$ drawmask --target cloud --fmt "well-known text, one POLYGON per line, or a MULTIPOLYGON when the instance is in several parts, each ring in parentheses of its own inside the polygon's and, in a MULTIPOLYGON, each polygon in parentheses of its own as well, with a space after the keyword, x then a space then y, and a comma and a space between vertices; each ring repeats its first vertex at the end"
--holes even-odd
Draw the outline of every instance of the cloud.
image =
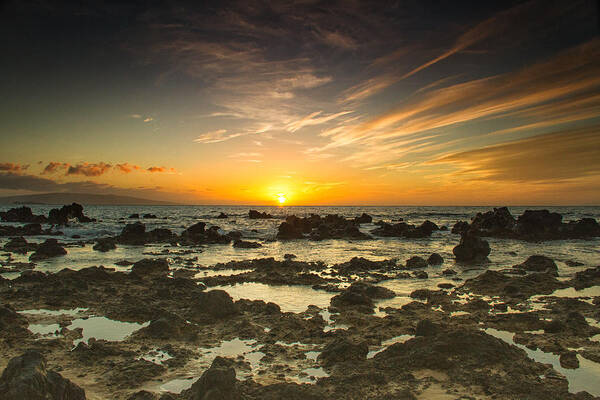
POLYGON ((129 118, 140 119, 142 118, 142 115, 138 114, 130 114, 129 116, 131 117, 129 118))
POLYGON ((292 122, 287 125, 286 128, 289 132, 295 132, 306 126, 309 126, 323 124, 340 117, 348 114, 353 112, 351 111, 344 111, 337 113, 324 116, 320 116, 323 111, 319 111, 311 114, 297 121, 292 122))
POLYGON ((157 167, 143 168, 139 165, 131 164, 127 162, 113 165, 103 162, 94 163, 82 162, 75 165, 62 162, 49 162, 41 173, 42 175, 55 173, 65 171, 65 175, 81 175, 91 177, 101 176, 111 171, 128 174, 134 171, 145 172, 153 172, 151 173, 162 172, 174 173, 177 171, 173 168, 163 167, 157 167))
POLYGON ((69 164, 68 163, 56 162, 49 162, 45 167, 43 171, 42 170, 42 174, 49 174, 57 172, 57 171, 62 169, 66 170, 69 166, 69 164))
POLYGON ((483 136, 495 131, 500 133, 527 132, 552 125, 579 122, 596 118, 600 109, 600 98, 597 94, 600 86, 600 39, 596 38, 561 52, 549 59, 513 72, 465 82, 423 92, 419 92, 405 100, 402 105, 375 117, 350 123, 346 121, 320 133, 330 141, 322 146, 309 149, 310 154, 342 147, 356 148, 357 155, 348 159, 371 160, 375 164, 386 158, 406 156, 408 152, 424 151, 456 137, 440 134, 434 142, 408 148, 404 146, 407 140, 413 141, 430 135, 434 130, 446 132, 449 128, 476 129, 476 135, 483 136), (500 129, 482 129, 481 121, 493 121, 495 126, 505 126, 500 129))
MULTIPOLYGON (((533 0, 518 5, 498 13, 473 26, 458 36, 449 48, 431 59, 418 65, 403 73, 394 68, 389 72, 373 77, 346 90, 343 95, 342 102, 351 102, 365 99, 446 59, 473 46, 492 38, 498 41, 522 40, 524 36, 533 36, 532 32, 546 30, 558 19, 576 5, 566 6, 558 6, 538 0, 533 0), (525 25, 522 21, 529 21, 525 25)), ((400 59, 407 58, 410 47, 405 46, 375 60, 372 66, 391 65, 397 64, 400 59)))
POLYGON ((554 183, 592 176, 600 175, 600 124, 590 127, 565 131, 549 133, 528 138, 467 151, 459 152, 441 157, 428 162, 428 164, 447 164, 455 166, 459 170, 453 174, 463 176, 471 180, 547 183, 554 183))
POLYGON ((68 175, 73 175, 96 176, 101 176, 112 168, 112 165, 103 162, 90 164, 90 163, 85 162, 76 165, 72 165, 68 166, 66 173, 68 175))
POLYGON ((143 122, 147 123, 152 121, 155 120, 151 117, 148 117, 144 119, 143 122))
POLYGON ((113 167, 121 172, 128 174, 135 170, 135 171, 139 171, 143 168, 137 165, 133 165, 126 162, 127 163, 117 164, 113 167))
POLYGON ((24 165, 7 162, 3 163, 0 163, 0 171, 5 172, 13 172, 18 173, 28 169, 30 165, 24 165))
POLYGON ((176 173, 176 170, 173 168, 168 168, 163 166, 157 167, 158 166, 153 166, 146 169, 146 170, 151 173, 176 173))

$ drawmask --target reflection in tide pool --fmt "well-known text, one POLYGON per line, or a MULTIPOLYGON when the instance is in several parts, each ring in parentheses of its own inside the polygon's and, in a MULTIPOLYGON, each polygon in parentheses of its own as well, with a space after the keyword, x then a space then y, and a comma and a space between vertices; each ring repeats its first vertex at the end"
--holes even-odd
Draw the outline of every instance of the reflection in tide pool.
POLYGON ((173 393, 178 394, 185 390, 189 389, 195 381, 195 377, 188 377, 184 378, 180 378, 171 380, 165 383, 160 386, 160 390, 164 392, 169 392, 173 393))
POLYGON ((147 326, 149 322, 142 324, 112 320, 105 317, 91 317, 86 319, 76 319, 66 328, 73 330, 79 328, 83 329, 82 333, 83 337, 74 341, 75 346, 80 342, 88 343, 90 338, 101 339, 109 341, 121 341, 137 330, 147 326))
POLYGON ((244 299, 257 300, 261 300, 278 304, 283 312, 293 312, 297 313, 305 311, 309 305, 313 305, 323 308, 328 307, 331 298, 334 294, 319 290, 315 290, 308 286, 294 286, 284 285, 272 286, 260 283, 249 282, 228 286, 216 286, 210 288, 224 290, 231 295, 234 300, 244 299))
POLYGON ((600 364, 590 361, 583 357, 577 355, 579 363, 579 368, 573 369, 566 369, 560 366, 559 356, 539 350, 532 350, 523 345, 513 342, 514 334, 510 332, 497 330, 492 328, 487 328, 484 332, 526 351, 529 357, 537 362, 545 364, 551 364, 555 370, 559 372, 566 377, 569 383, 569 392, 574 393, 585 391, 595 396, 600 396, 600 364))
POLYGON ((60 336, 60 332, 61 328, 58 324, 29 324, 28 329, 34 334, 38 334, 42 336, 51 336, 56 337, 60 336))

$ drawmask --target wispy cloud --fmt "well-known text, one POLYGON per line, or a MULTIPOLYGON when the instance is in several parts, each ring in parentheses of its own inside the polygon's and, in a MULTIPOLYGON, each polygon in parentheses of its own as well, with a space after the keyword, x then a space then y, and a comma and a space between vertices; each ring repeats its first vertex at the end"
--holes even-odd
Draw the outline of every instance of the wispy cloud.
POLYGON ((348 114, 352 113, 352 111, 343 111, 338 113, 327 115, 320 116, 324 111, 317 111, 297 121, 293 121, 286 126, 286 130, 290 132, 295 132, 307 126, 318 125, 323 124, 348 114))
POLYGON ((541 182, 556 183, 560 181, 600 175, 600 125, 594 125, 586 128, 550 133, 482 148, 454 153, 428 162, 433 165, 440 164, 454 165, 458 171, 454 173, 471 180, 526 182, 541 182))

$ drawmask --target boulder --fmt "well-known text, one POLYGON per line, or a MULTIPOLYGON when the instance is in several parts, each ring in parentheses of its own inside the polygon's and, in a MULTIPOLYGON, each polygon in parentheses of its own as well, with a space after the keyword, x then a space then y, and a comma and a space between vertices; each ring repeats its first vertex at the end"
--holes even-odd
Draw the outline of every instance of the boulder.
POLYGON ((140 277, 153 277, 157 276, 166 275, 169 271, 169 264, 166 259, 143 259, 135 263, 134 263, 131 269, 131 273, 140 277))
POLYGON ((142 216, 145 219, 156 219, 157 217, 156 215, 148 213, 147 213, 142 216))
POLYGON ((139 219, 140 217, 141 216, 137 213, 136 213, 129 215, 129 217, 127 218, 134 219, 139 219))
POLYGON ((427 265, 427 261, 422 258, 417 256, 412 257, 406 261, 406 268, 409 269, 419 269, 426 268, 428 264, 427 265))
POLYGON ((462 234, 460 242, 453 250, 453 254, 455 255, 457 261, 466 262, 471 262, 485 260, 490 253, 489 243, 469 231, 462 234))
POLYGON ((385 299, 395 297, 395 293, 388 289, 380 286, 376 286, 361 282, 355 282, 336 296, 332 297, 331 301, 331 305, 336 308, 357 307, 364 311, 371 312, 374 307, 373 299, 385 299))
POLYGON ((516 265, 512 268, 516 268, 531 272, 546 272, 558 277, 558 268, 555 262, 551 258, 541 255, 534 255, 529 257, 526 261, 521 264, 516 265))
POLYGON ((223 212, 219 212, 221 213, 215 218, 220 219, 227 219, 228 217, 228 215, 223 212))
POLYGON ((46 223, 46 217, 33 214, 31 208, 23 206, 18 208, 13 208, 5 212, 0 212, 0 219, 5 222, 11 222, 34 223, 46 223))
POLYGON ((336 364, 344 362, 353 362, 365 360, 368 353, 368 347, 367 342, 363 342, 355 343, 346 338, 339 338, 328 344, 318 357, 318 360, 323 366, 330 367, 336 364))
POLYGON ((237 388, 237 384, 236 373, 231 361, 221 357, 217 356, 213 361, 211 365, 193 385, 189 390, 183 393, 189 398, 196 400, 236 400, 241 399, 240 394, 237 388))
POLYGON ((45 234, 50 234, 49 230, 46 231, 42 230, 42 225, 38 223, 34 223, 21 226, 0 226, 0 236, 33 236, 45 234))
POLYGON ((60 245, 56 239, 47 239, 46 241, 38 245, 36 251, 29 257, 30 261, 37 261, 59 256, 66 255, 67 251, 60 245))
POLYGON ((143 245, 146 241, 146 228, 144 224, 140 222, 136 222, 131 224, 127 224, 123 229, 117 238, 118 243, 132 245, 143 245))
POLYGON ((204 315, 208 315, 218 319, 225 318, 233 315, 237 315, 239 311, 237 307, 228 293, 222 290, 212 290, 198 294, 198 298, 194 301, 193 307, 195 314, 200 316, 204 315))
POLYGON ((359 224, 367 223, 371 223, 372 221, 372 217, 369 215, 365 213, 364 212, 361 216, 357 217, 355 217, 354 221, 359 224))
POLYGON ((451 233, 456 234, 462 234, 469 230, 470 226, 468 222, 463 221, 459 221, 454 224, 454 225, 451 231, 451 233))
POLYGON ((19 237, 15 237, 5 244, 3 248, 4 251, 10 252, 14 253, 25 254, 30 251, 34 251, 38 246, 34 243, 28 243, 24 237, 20 236, 19 237))
POLYGON ((2 399, 9 400, 86 400, 86 395, 84 390, 67 379, 63 378, 59 373, 47 370, 46 362, 43 356, 39 353, 35 351, 29 351, 24 354, 10 360, 0 379, 0 391, 2 399))
POLYGON ((444 261, 442 256, 440 254, 436 253, 432 253, 427 260, 427 264, 432 265, 439 265, 443 264, 444 261))
POLYGON ((258 248, 262 247, 262 244, 256 242, 246 241, 240 240, 238 239, 234 241, 233 246, 233 247, 240 248, 250 249, 251 248, 258 248))
POLYGON ((83 214, 83 206, 77 203, 73 203, 70 205, 66 205, 59 209, 51 209, 48 216, 47 222, 51 224, 62 225, 66 225, 70 219, 74 218, 78 220, 79 222, 84 223, 94 222, 95 220, 88 217, 83 214))
POLYGON ((272 215, 265 212, 260 212, 256 210, 249 210, 249 218, 252 219, 270 219, 274 217, 272 215))
POLYGON ((115 239, 111 238, 98 238, 96 242, 93 247, 93 251, 94 250, 102 252, 108 252, 108 251, 116 249, 116 244, 115 239))
POLYGON ((489 211, 484 213, 478 213, 473 219, 470 226, 473 229, 486 235, 497 236, 510 236, 515 224, 515 220, 507 207, 502 207, 500 208, 494 208, 493 211, 489 211))

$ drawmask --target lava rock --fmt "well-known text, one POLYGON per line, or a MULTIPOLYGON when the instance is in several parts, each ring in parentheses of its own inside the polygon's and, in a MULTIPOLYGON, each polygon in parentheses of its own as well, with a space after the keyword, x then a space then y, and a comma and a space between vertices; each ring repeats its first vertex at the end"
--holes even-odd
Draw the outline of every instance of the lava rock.
POLYGON ((46 223, 46 217, 42 216, 38 216, 33 214, 31 208, 23 206, 18 208, 13 208, 5 212, 0 212, 0 219, 5 222, 11 222, 34 223, 46 223))
POLYGON ((551 258, 541 255, 534 255, 529 257, 526 261, 521 264, 516 265, 512 268, 516 268, 532 272, 546 272, 558 276, 558 268, 555 262, 551 258))
POLYGON ((131 269, 131 273, 137 276, 142 277, 150 277, 160 275, 166 275, 169 271, 169 263, 164 259, 143 259, 135 263, 134 263, 131 269))
POLYGON ((37 261, 59 256, 66 255, 67 251, 63 247, 59 245, 57 239, 47 239, 46 241, 38 245, 36 251, 29 257, 30 261, 37 261))
POLYGON ((444 261, 442 256, 440 254, 436 253, 432 253, 427 260, 427 264, 432 265, 439 265, 443 264, 444 261))
POLYGON ((409 269, 415 269, 426 268, 428 264, 427 261, 422 258, 417 256, 412 257, 406 261, 406 268, 409 269))
POLYGON ((78 220, 79 222, 84 223, 94 222, 95 220, 88 217, 84 215, 83 210, 83 206, 77 203, 73 203, 70 205, 66 205, 59 209, 51 209, 48 216, 47 222, 51 224, 62 225, 67 225, 69 219, 74 218, 78 220))
POLYGON ((262 244, 256 242, 246 241, 240 240, 238 239, 234 241, 233 246, 233 247, 240 248, 250 249, 251 248, 258 248, 262 247, 262 244))
POLYGON ((490 253, 489 243, 485 240, 484 240, 470 232, 466 232, 461 237, 460 243, 453 249, 453 253, 458 261, 469 262, 485 260, 490 253))
POLYGON ((318 357, 318 361, 324 366, 329 367, 339 363, 361 361, 365 360, 368 353, 368 346, 366 342, 355 343, 346 338, 341 338, 333 341, 326 346, 318 357))
POLYGON ((30 251, 34 251, 38 246, 34 243, 28 243, 24 237, 20 236, 19 237, 15 237, 5 244, 3 250, 14 253, 25 254, 30 251))
POLYGON ((274 217, 272 215, 265 212, 262 212, 262 213, 256 210, 249 210, 249 218, 252 219, 270 219, 274 217))
POLYGON ((357 217, 355 217, 354 221, 359 224, 367 223, 371 223, 372 221, 372 217, 369 215, 365 213, 364 212, 361 216, 357 217))
POLYGON ((111 238, 101 238, 97 239, 96 244, 94 244, 93 249, 94 250, 102 252, 109 252, 107 251, 113 250, 117 248, 116 245, 115 239, 111 238))
POLYGON ((84 390, 67 379, 63 378, 59 373, 47 370, 46 362, 44 358, 40 353, 33 351, 29 351, 22 355, 11 359, 0 378, 0 391, 2 399, 9 400, 85 400, 86 398, 84 390))
POLYGON ((188 394, 189 398, 196 400, 236 400, 241 399, 240 394, 237 388, 237 384, 236 373, 231 361, 221 357, 217 356, 213 361, 211 365, 184 395, 188 394))

